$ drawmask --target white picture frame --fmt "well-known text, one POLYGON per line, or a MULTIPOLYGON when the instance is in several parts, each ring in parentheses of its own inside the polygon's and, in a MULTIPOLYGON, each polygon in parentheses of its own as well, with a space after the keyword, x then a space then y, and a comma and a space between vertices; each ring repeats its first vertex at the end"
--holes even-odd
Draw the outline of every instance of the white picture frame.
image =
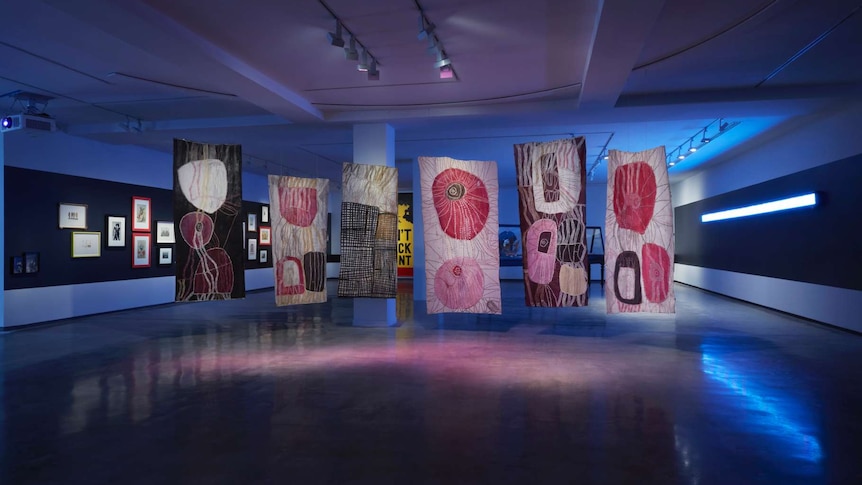
POLYGON ((67 203, 59 203, 59 213, 58 224, 60 229, 87 229, 87 204, 67 203))
POLYGON ((248 213, 247 218, 247 231, 250 232, 257 232, 257 214, 253 213, 248 213))
POLYGON ((267 263, 268 261, 268 250, 266 249, 260 249, 259 254, 259 262, 262 263, 267 263))
POLYGON ((126 217, 120 216, 107 216, 106 227, 105 231, 107 247, 126 247, 126 217))
POLYGON ((268 223, 270 222, 269 213, 269 206, 265 205, 261 207, 261 223, 268 223))
POLYGON ((247 254, 248 260, 252 261, 257 260, 257 239, 248 239, 247 254))
POLYGON ((156 244, 173 244, 176 242, 175 237, 175 227, 173 221, 156 221, 156 244))

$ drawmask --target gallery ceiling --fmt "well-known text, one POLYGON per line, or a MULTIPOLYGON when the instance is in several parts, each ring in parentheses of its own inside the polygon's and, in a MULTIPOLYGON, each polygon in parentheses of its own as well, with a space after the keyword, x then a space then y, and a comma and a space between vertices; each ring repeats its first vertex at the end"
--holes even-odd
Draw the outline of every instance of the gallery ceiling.
MULTIPOLYGON (((576 2, 557 0, 281 0, 3 0, 0 5, 0 95, 20 90, 53 96, 46 109, 66 133, 112 143, 137 145, 169 153, 174 136, 215 143, 242 143, 248 171, 340 178, 340 163, 352 160, 352 124, 385 121, 396 129, 396 158, 405 161, 421 155, 444 155, 465 159, 498 160, 502 184, 513 183, 512 144, 582 135, 587 139, 587 167, 595 166, 594 181, 604 180, 603 147, 637 151, 664 144, 671 150, 717 117, 742 122, 737 128, 671 169, 672 180, 684 178, 793 121, 862 94, 862 4, 857 0, 724 0, 587 0, 576 2), (327 40, 326 33, 336 29, 332 11, 379 62, 380 80, 372 81, 327 40), (441 79, 425 40, 418 40, 419 4, 454 66, 455 79, 441 79)), ((0 113, 12 114, 21 107, 9 97, 0 98, 0 113)), ((401 186, 410 186, 410 170, 402 170, 401 186)))

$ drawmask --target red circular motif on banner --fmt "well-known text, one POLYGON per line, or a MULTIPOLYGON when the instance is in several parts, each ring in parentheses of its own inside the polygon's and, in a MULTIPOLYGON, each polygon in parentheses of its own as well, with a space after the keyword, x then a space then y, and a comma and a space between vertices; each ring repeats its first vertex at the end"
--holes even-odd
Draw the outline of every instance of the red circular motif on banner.
POLYGON ((483 181, 474 174, 458 169, 451 168, 443 171, 434 179, 432 186, 433 202, 443 231, 452 238, 463 240, 473 239, 484 227, 489 215, 490 206, 488 191, 483 181))
POLYGON ((652 218, 655 204, 657 188, 655 176, 651 167, 646 162, 636 162, 618 167, 614 173, 614 186, 613 207, 619 227, 632 230, 644 234, 649 223, 652 218))
POLYGON ((279 200, 279 210, 283 218, 289 223, 301 227, 307 227, 311 225, 317 213, 317 192, 316 188, 310 187, 284 187, 278 186, 279 200))
POLYGON ((643 289, 647 299, 652 302, 657 303, 663 302, 668 296, 670 288, 670 274, 671 264, 669 256, 666 250, 662 247, 658 245, 650 243, 645 243, 642 248, 641 264, 642 268, 643 289))
POLYGON ((435 293, 442 303, 446 306, 453 309, 467 309, 476 304, 482 297, 484 290, 484 277, 481 267, 474 259, 460 257, 447 260, 438 269, 435 275, 434 285, 435 293))
POLYGON ((201 212, 190 212, 182 217, 179 224, 179 231, 184 241, 193 249, 202 249, 209 243, 214 231, 214 223, 212 219, 208 214, 201 212))

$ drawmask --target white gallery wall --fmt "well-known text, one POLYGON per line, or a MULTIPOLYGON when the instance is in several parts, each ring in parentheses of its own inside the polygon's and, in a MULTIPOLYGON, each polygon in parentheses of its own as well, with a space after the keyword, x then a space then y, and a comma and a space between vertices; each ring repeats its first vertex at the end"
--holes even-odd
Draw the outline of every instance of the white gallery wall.
MULTIPOLYGON (((138 147, 108 144, 55 132, 51 133, 22 130, 1 135, 0 151, 4 165, 131 184, 169 189, 173 186, 173 160, 171 154, 138 147)), ((172 276, 10 290, 4 290, 3 327, 11 327, 99 313, 174 302, 175 280, 172 276)), ((266 177, 243 173, 243 199, 263 203, 269 201, 266 177)), ((251 290, 273 286, 273 272, 271 268, 245 270, 246 289, 251 290)), ((11 200, 9 211, 14 209, 11 200)))
MULTIPOLYGON (((713 167, 673 185, 673 205, 677 207, 836 161, 862 153, 862 139, 859 135, 859 128, 862 124, 862 103, 849 104, 843 103, 815 115, 795 119, 756 139, 731 151, 713 167)), ((680 282, 735 298, 833 325, 862 332, 862 320, 858 316, 858 309, 862 304, 862 292, 848 289, 686 265, 675 264, 675 279, 680 282)), ((823 230, 841 230, 824 226, 823 230)), ((746 250, 742 241, 740 250, 746 250)))

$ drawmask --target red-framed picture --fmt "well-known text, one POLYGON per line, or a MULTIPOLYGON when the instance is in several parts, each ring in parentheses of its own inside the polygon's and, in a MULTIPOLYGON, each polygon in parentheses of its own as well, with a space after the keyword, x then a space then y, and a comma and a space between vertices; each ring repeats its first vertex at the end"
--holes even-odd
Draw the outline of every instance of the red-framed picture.
POLYGON ((132 254, 133 258, 132 263, 132 268, 143 268, 151 266, 151 234, 133 234, 132 254))
POLYGON ((272 244, 271 239, 271 226, 260 226, 259 238, 260 240, 260 246, 269 246, 272 244))
POLYGON ((149 232, 151 229, 151 198, 132 196, 132 232, 149 232))

